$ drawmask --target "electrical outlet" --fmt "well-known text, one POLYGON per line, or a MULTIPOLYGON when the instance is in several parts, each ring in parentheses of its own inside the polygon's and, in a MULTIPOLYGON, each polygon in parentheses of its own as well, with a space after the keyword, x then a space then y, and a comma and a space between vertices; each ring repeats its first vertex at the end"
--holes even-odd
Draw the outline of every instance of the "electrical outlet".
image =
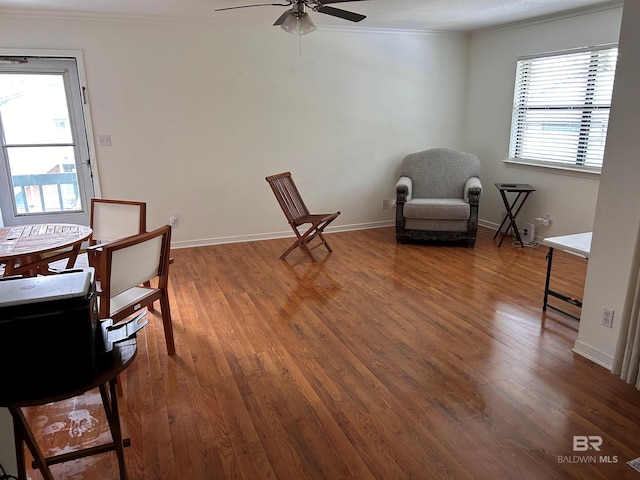
POLYGON ((609 328, 612 328, 614 314, 614 310, 610 309, 611 308, 604 307, 603 310, 601 322, 602 325, 609 328))
POLYGON ((176 228, 179 226, 178 221, 178 217, 174 215, 170 217, 169 222, 170 226, 174 228, 176 228))
POLYGON ((388 199, 383 199, 382 202, 382 209, 388 209, 389 207, 389 203, 388 199))

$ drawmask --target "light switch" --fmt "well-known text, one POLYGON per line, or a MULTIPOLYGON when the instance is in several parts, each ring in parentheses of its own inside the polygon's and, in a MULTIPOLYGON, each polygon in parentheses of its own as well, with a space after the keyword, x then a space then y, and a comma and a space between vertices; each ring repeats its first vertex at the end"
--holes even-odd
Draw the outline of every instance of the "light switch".
POLYGON ((109 147, 112 145, 111 140, 111 136, 109 135, 98 135, 98 142, 100 147, 109 147))

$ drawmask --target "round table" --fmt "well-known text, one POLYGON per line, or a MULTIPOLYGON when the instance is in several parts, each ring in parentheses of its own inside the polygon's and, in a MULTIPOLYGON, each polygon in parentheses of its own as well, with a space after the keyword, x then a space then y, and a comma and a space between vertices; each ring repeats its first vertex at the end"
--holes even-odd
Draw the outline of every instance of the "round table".
POLYGON ((5 227, 0 228, 0 262, 5 264, 4 276, 14 275, 18 274, 31 276, 41 273, 48 273, 47 268, 49 263, 67 258, 67 268, 73 267, 83 241, 87 240, 91 236, 92 228, 83 225, 50 223, 5 227))

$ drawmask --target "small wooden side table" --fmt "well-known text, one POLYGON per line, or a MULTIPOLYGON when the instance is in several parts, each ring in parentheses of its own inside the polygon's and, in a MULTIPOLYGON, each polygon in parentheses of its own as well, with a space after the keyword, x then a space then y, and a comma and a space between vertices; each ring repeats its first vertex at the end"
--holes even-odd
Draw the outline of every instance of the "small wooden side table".
POLYGON ((33 399, 23 402, 16 402, 6 405, 0 405, 8 408, 13 418, 18 474, 19 480, 27 480, 24 450, 24 444, 28 447, 34 459, 34 466, 39 469, 45 480, 55 480, 48 466, 115 450, 119 465, 120 480, 127 480, 127 476, 124 458, 124 447, 130 445, 130 440, 122 438, 122 433, 119 415, 116 387, 117 376, 122 372, 133 362, 137 352, 137 344, 135 338, 115 344, 113 354, 104 365, 99 365, 99 371, 94 381, 87 385, 78 386, 78 388, 52 397, 33 399), (82 394, 94 388, 99 388, 102 400, 112 437, 112 442, 97 446, 46 458, 43 454, 36 442, 35 437, 22 411, 23 407, 34 406, 68 399, 82 394))
POLYGON ((510 228, 512 228, 518 242, 522 248, 523 244, 519 230, 516 223, 516 218, 527 198, 535 190, 530 184, 523 184, 497 183, 495 184, 499 191, 506 210, 506 215, 493 237, 494 241, 499 234, 503 234, 498 246, 501 246, 510 228), (510 204, 507 193, 518 193, 510 204), (503 232, 503 227, 505 227, 503 232))

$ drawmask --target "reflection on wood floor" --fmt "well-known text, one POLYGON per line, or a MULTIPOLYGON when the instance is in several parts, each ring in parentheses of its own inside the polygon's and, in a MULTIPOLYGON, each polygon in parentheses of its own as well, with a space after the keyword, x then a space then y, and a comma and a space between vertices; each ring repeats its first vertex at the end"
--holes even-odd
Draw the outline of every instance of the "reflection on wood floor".
MULTIPOLYGON (((149 314, 150 323, 139 336, 138 357, 121 378, 124 395, 120 402, 124 433, 133 444, 125 450, 128 474, 132 480, 179 479, 201 480, 400 479, 640 479, 640 474, 625 464, 640 455, 640 393, 603 368, 571 352, 577 336, 578 322, 559 313, 541 311, 547 248, 516 248, 506 242, 498 249, 491 239, 493 232, 481 228, 476 247, 396 245, 392 227, 327 235, 335 253, 315 249, 316 264, 301 251, 292 252, 285 262, 277 259, 292 241, 287 239, 174 250, 170 287, 177 356, 167 357, 159 312, 149 314), (601 452, 574 452, 573 436, 602 436, 601 452)), ((98 392, 92 392, 72 400, 26 410, 41 445, 51 454, 109 440, 98 392)), ((118 479, 114 452, 51 467, 56 479, 118 479)), ((586 266, 585 259, 557 253, 552 283, 556 289, 581 299, 586 266)), ((33 479, 42 478, 36 470, 30 472, 33 479)))

